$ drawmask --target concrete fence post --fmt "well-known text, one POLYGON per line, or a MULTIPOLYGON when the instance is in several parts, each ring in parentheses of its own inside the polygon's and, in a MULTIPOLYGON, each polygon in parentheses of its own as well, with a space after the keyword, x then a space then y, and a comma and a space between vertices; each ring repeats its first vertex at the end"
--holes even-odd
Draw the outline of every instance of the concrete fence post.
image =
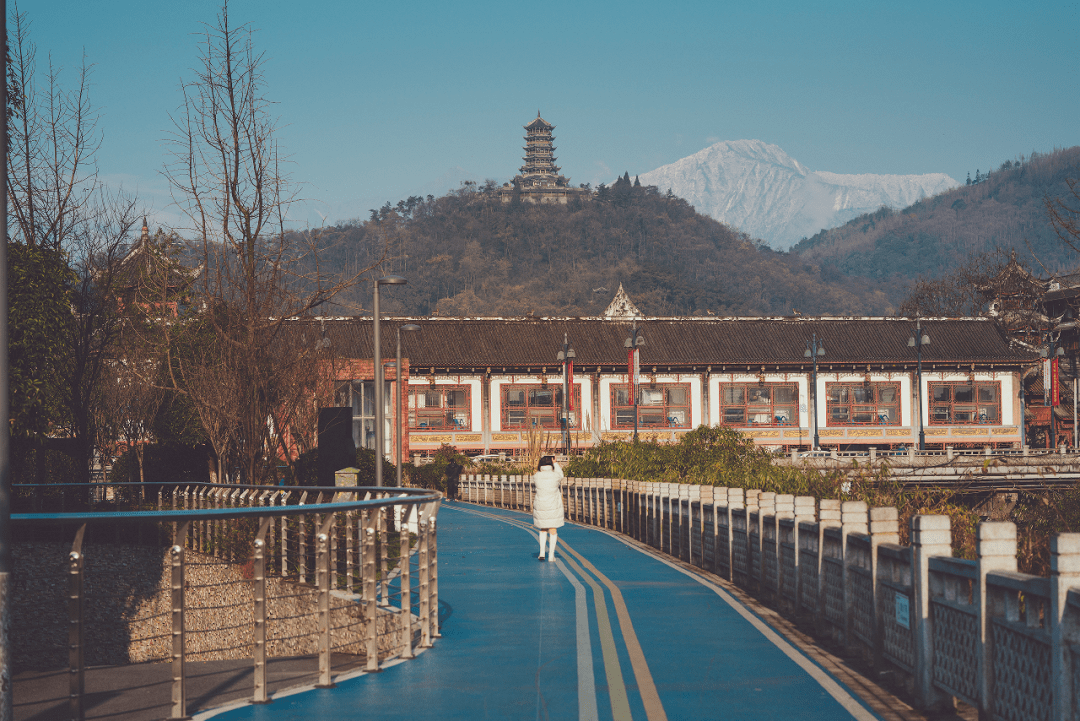
POLYGON ((725 510, 725 528, 723 532, 726 536, 725 543, 726 575, 721 574, 728 580, 734 582, 733 555, 734 534, 733 529, 732 510, 745 508, 745 490, 740 488, 728 488, 727 496, 727 504, 725 510))
POLYGON ((912 635, 914 663, 914 692, 916 705, 923 710, 928 710, 943 702, 943 695, 933 687, 933 633, 930 612, 930 591, 929 558, 937 556, 951 557, 951 530, 949 517, 942 515, 917 515, 912 518, 911 540, 912 558, 912 579, 914 610, 912 635))
POLYGON ((653 486, 653 528, 654 544, 657 549, 664 551, 666 547, 665 541, 667 533, 667 526, 669 522, 668 513, 668 483, 655 482, 653 486))
POLYGON ((661 481, 660 488, 660 506, 658 515, 660 519, 660 537, 658 547, 664 554, 671 554, 672 546, 672 485, 661 481))
POLYGON ((642 519, 644 523, 641 541, 647 545, 655 546, 655 542, 654 520, 656 512, 656 498, 657 482, 641 482, 640 486, 643 500, 642 519))
POLYGON ((713 550, 711 562, 711 566, 706 569, 718 575, 720 574, 720 562, 719 555, 720 551, 719 542, 721 507, 726 507, 728 490, 727 487, 713 487, 711 494, 711 507, 709 511, 711 515, 712 527, 712 546, 713 550))
POLYGON ((980 716, 991 714, 993 677, 992 670, 992 640, 990 632, 990 619, 994 614, 988 603, 986 588, 986 577, 989 572, 1017 572, 1017 536, 1015 524, 1010 522, 985 522, 980 524, 977 531, 978 585, 973 589, 978 612, 978 623, 977 656, 979 665, 977 672, 980 716))
POLYGON ((678 500, 679 508, 679 537, 677 557, 686 562, 691 562, 690 546, 692 534, 691 526, 693 522, 693 497, 691 493, 692 486, 688 484, 679 484, 679 496, 678 500))
POLYGON ((848 548, 848 536, 852 534, 869 535, 869 510, 867 504, 862 501, 844 501, 841 505, 841 550, 843 562, 843 605, 844 609, 843 634, 843 641, 844 645, 850 645, 854 637, 852 631, 852 617, 854 613, 855 597, 853 583, 853 574, 850 567, 857 561, 848 548))
POLYGON ((787 574, 791 573, 792 569, 785 567, 784 562, 780 530, 780 520, 794 519, 794 494, 776 494, 775 499, 774 515, 770 520, 771 536, 769 553, 773 555, 775 562, 775 576, 772 586, 767 590, 772 595, 774 604, 777 608, 781 608, 781 597, 784 579, 787 574))
POLYGON ((1074 718, 1072 679, 1073 675, 1071 646, 1077 639, 1077 630, 1065 624, 1066 599, 1070 588, 1080 586, 1080 533, 1061 533, 1051 539, 1050 600, 1050 616, 1049 623, 1051 635, 1051 676, 1054 696, 1052 714, 1053 721, 1067 721, 1074 718))
POLYGON ((699 486, 692 492, 691 508, 697 503, 697 512, 694 517, 694 524, 698 531, 698 535, 695 554, 695 544, 691 543, 690 561, 693 566, 695 555, 698 561, 696 565, 704 570, 706 566, 704 555, 705 543, 705 520, 706 507, 711 514, 713 486, 699 486))
POLYGON ((871 552, 870 559, 870 569, 872 588, 873 610, 873 662, 875 669, 883 666, 884 630, 884 623, 878 584, 878 548, 882 543, 899 544, 899 529, 898 512, 895 507, 874 507, 869 510, 869 525, 871 552))
POLYGON ((760 528, 759 524, 761 496, 763 492, 759 489, 751 489, 746 492, 746 527, 745 531, 746 541, 746 590, 752 592, 756 591, 757 581, 759 572, 755 565, 755 561, 760 562, 760 528))
POLYGON ((792 606, 793 615, 798 615, 802 597, 802 575, 800 567, 800 523, 814 523, 816 519, 816 499, 811 496, 799 496, 794 498, 793 503, 794 520, 792 541, 794 546, 793 559, 793 567, 790 571, 794 574, 792 606))
POLYGON ((825 617, 826 597, 825 546, 825 532, 827 528, 841 527, 841 501, 834 499, 822 499, 819 503, 817 534, 817 569, 816 610, 815 625, 819 631, 826 626, 825 617))

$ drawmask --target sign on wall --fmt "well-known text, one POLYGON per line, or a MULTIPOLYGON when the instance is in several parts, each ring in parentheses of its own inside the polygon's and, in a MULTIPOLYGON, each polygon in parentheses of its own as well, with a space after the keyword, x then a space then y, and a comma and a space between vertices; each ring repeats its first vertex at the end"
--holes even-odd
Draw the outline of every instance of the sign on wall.
POLYGON ((910 602, 908 596, 899 592, 895 592, 895 616, 897 624, 906 629, 910 629, 910 602))

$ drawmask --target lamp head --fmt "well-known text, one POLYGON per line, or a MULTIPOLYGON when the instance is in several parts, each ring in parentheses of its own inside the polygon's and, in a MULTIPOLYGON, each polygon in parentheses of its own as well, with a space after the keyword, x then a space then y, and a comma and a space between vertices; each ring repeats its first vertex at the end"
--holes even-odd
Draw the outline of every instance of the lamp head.
POLYGON ((914 336, 910 336, 908 340, 907 345, 909 348, 914 348, 916 345, 916 341, 914 336))
POLYGON ((817 355, 820 356, 824 356, 825 354, 825 349, 823 344, 819 343, 817 349, 817 355))
POLYGON ((927 333, 923 333, 921 337, 921 344, 924 345, 929 345, 931 341, 930 342, 930 337, 927 333))
POLYGON ((624 343, 624 347, 629 349, 633 347, 633 339, 629 337, 625 339, 624 343))
POLYGON ((641 346, 645 345, 645 341, 644 337, 639 335, 636 340, 636 344, 637 346, 641 346))
POLYGON ((812 352, 809 346, 810 345, 808 345, 804 353, 804 357, 809 358, 813 357, 812 356, 812 352))
POLYGON ((407 283, 407 279, 398 275, 386 275, 376 281, 376 284, 381 285, 403 285, 407 283))
POLYGON ((1056 350, 1055 353, 1056 356, 1064 356, 1065 352, 1064 348, 1059 346, 1056 350))
POLYGON ((564 353, 561 349, 557 354, 557 360, 561 362, 565 360, 565 355, 564 353))
POLYGON ((566 354, 566 358, 568 359, 572 359, 576 358, 576 353, 573 348, 569 348, 566 354))

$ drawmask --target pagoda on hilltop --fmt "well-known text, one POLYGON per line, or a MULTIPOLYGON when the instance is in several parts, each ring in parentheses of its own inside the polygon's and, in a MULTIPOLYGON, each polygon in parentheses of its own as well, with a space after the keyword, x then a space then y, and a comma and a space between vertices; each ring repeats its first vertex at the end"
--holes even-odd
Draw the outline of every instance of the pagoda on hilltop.
POLYGON ((560 174, 560 167, 555 164, 553 130, 555 126, 543 119, 538 111, 537 117, 526 126, 524 165, 519 168, 520 174, 500 189, 499 195, 503 202, 510 202, 516 199, 524 202, 539 203, 557 203, 566 204, 569 197, 590 197, 589 191, 584 188, 575 188, 571 186, 568 178, 560 174))

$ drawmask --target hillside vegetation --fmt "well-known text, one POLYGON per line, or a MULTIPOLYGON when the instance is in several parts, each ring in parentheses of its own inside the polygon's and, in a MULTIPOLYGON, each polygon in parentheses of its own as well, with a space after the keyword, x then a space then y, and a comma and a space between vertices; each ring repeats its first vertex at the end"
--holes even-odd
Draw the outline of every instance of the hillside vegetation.
MULTIPOLYGON (((600 187, 593 199, 574 200, 565 206, 499 201, 494 183, 466 186, 444 197, 411 198, 372 212, 373 217, 325 230, 325 266, 364 267, 385 247, 387 255, 378 272, 407 276, 409 285, 385 293, 382 305, 386 312, 425 315, 594 315, 604 311, 621 281, 643 313, 661 315, 739 315, 809 313, 886 313, 893 307, 873 281, 830 276, 814 262, 776 251, 696 211, 685 200, 632 183, 627 175, 610 188, 600 187)), ((370 286, 364 284, 339 300, 345 313, 370 305, 370 286)))
POLYGON ((1080 178, 1080 146, 1003 163, 997 170, 976 174, 976 182, 915 203, 904 210, 882 209, 802 241, 790 250, 792 255, 814 265, 835 268, 836 272, 854 280, 877 279, 880 289, 894 306, 901 303, 913 278, 938 278, 975 256, 1012 249, 1039 274, 1071 272, 1078 264, 1077 256, 1058 239, 1047 217, 1044 200, 1068 195, 1067 178, 1080 178))

